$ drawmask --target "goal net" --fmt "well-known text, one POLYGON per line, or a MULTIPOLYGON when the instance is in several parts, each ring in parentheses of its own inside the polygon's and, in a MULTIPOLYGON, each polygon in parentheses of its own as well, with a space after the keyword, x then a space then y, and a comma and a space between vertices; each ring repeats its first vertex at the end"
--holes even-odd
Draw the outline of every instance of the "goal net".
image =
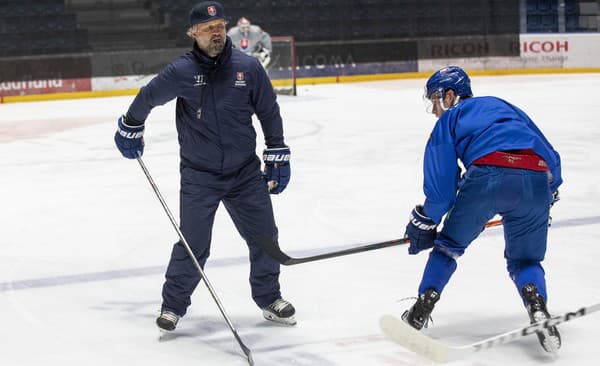
POLYGON ((274 88, 277 94, 292 95, 296 96, 296 54, 294 37, 290 36, 281 36, 276 37, 272 37, 272 45, 273 49, 271 55, 271 60, 267 67, 267 72, 270 78, 274 88))

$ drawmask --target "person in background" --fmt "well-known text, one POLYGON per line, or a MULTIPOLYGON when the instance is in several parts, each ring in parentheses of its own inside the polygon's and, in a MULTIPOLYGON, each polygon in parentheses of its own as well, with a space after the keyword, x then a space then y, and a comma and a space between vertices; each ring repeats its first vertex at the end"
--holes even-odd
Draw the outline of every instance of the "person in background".
MULTIPOLYGON (((266 72, 257 60, 232 47, 231 39, 227 38, 224 8, 218 1, 205 1, 194 6, 190 12, 188 34, 194 41, 192 50, 169 64, 137 94, 125 115, 119 118, 115 141, 124 158, 134 159, 142 155, 144 148, 143 134, 147 117, 153 108, 177 98, 175 116, 180 148, 180 228, 202 268, 209 257, 213 224, 217 207, 222 202, 250 251, 250 282, 253 299, 266 319, 289 325, 295 325, 295 310, 291 303, 282 298, 279 284, 280 264, 263 252, 258 242, 258 237, 269 237, 277 244, 278 231, 269 194, 278 194, 284 191, 290 179, 290 150, 284 141, 282 119, 276 97, 266 72), (261 162, 256 153, 256 133, 252 124, 252 114, 258 115, 264 135, 266 147, 264 151, 265 173, 261 172, 261 162)), ((162 293, 163 300, 160 314, 156 321, 161 330, 172 331, 191 303, 190 298, 201 277, 182 244, 177 242, 173 248, 162 293)))
POLYGON ((238 20, 237 25, 230 29, 227 34, 232 40, 233 46, 241 51, 258 59, 265 69, 271 61, 272 43, 271 38, 269 34, 258 26, 251 24, 249 20, 243 17, 238 20))
MULTIPOLYGON (((450 66, 437 71, 427 81, 424 98, 430 103, 432 113, 438 118, 426 146, 424 160, 424 184, 425 202, 412 210, 405 234, 410 240, 409 255, 432 248, 418 290, 418 298, 414 305, 402 315, 403 320, 418 330, 425 326, 446 285, 457 268, 457 260, 482 231, 486 222, 497 214, 501 215, 505 236, 505 255, 508 272, 518 291, 527 310, 532 324, 550 318, 546 305, 547 293, 544 270, 541 263, 545 257, 550 207, 558 200, 558 188, 562 182, 560 157, 536 125, 523 111, 506 101, 495 97, 473 97, 469 77, 460 67, 450 66), (461 178, 457 160, 461 161, 467 171, 461 178), (442 230, 438 233, 436 228, 446 214, 442 230)), ((536 333, 545 351, 554 352, 561 346, 560 334, 554 325, 536 333)))

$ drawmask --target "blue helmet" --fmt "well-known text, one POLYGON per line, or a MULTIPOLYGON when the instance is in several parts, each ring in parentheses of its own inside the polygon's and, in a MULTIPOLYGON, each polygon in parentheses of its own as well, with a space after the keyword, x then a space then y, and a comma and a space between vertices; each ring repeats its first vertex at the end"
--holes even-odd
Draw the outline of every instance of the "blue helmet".
POLYGON ((464 70, 457 66, 448 66, 436 71, 428 80, 426 86, 426 94, 425 96, 428 100, 434 92, 437 92, 439 98, 443 98, 446 91, 452 89, 456 95, 462 98, 466 97, 470 97, 473 95, 471 90, 469 77, 464 70))

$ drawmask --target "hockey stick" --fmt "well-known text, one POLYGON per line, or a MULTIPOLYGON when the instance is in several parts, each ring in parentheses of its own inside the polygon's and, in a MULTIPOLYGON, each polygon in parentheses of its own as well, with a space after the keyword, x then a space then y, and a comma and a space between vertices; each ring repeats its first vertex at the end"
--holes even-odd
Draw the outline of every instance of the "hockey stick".
POLYGON ((215 291, 193 253, 188 243, 182 233, 175 219, 171 213, 156 184, 152 178, 141 157, 142 156, 138 156, 137 161, 144 172, 149 182, 152 187, 178 235, 188 254, 199 273, 201 277, 227 324, 231 330, 234 336, 247 358, 249 365, 253 366, 254 364, 250 349, 243 343, 234 326, 227 314, 215 291))
MULTIPOLYGON (((282 265, 293 265, 325 259, 348 255, 372 250, 385 248, 409 243, 409 239, 407 238, 395 239, 387 241, 359 246, 351 248, 305 257, 295 258, 288 255, 281 250, 272 239, 263 236, 258 238, 258 241, 264 251, 282 265)), ((486 223, 484 228, 503 225, 501 220, 494 220, 486 223)))
POLYGON ((410 350, 435 362, 442 363, 458 360, 485 349, 508 343, 548 328, 600 310, 600 303, 598 303, 587 307, 583 307, 576 311, 567 313, 539 322, 473 343, 461 346, 451 346, 434 339, 415 329, 402 320, 390 315, 385 315, 380 318, 379 324, 384 334, 392 341, 410 350))

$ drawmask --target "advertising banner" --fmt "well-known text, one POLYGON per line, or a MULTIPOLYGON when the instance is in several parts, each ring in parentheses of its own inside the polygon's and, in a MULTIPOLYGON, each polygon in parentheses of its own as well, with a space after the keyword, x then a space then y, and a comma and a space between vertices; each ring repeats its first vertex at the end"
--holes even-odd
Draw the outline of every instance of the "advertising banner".
MULTIPOLYGON (((510 57, 492 57, 485 54, 487 47, 485 43, 478 43, 477 46, 464 46, 460 49, 476 50, 480 53, 475 57, 456 57, 430 58, 419 58, 419 71, 433 71, 448 65, 458 65, 466 69, 475 70, 518 69, 544 69, 555 68, 561 69, 600 68, 600 34, 596 33, 590 34, 583 34, 521 34, 518 43, 507 44, 514 50, 518 50, 518 56, 510 57)), ((443 49, 452 49, 453 41, 449 40, 448 45, 437 47, 443 49)))
POLYGON ((72 92, 91 91, 91 78, 78 78, 76 79, 58 79, 42 80, 20 81, 10 81, 0 82, 0 97, 13 96, 19 96, 37 94, 44 94, 57 93, 72 92))
POLYGON ((152 74, 153 75, 129 75, 110 77, 96 77, 92 79, 92 90, 95 91, 118 90, 133 89, 138 89, 144 86, 156 75, 152 74))

